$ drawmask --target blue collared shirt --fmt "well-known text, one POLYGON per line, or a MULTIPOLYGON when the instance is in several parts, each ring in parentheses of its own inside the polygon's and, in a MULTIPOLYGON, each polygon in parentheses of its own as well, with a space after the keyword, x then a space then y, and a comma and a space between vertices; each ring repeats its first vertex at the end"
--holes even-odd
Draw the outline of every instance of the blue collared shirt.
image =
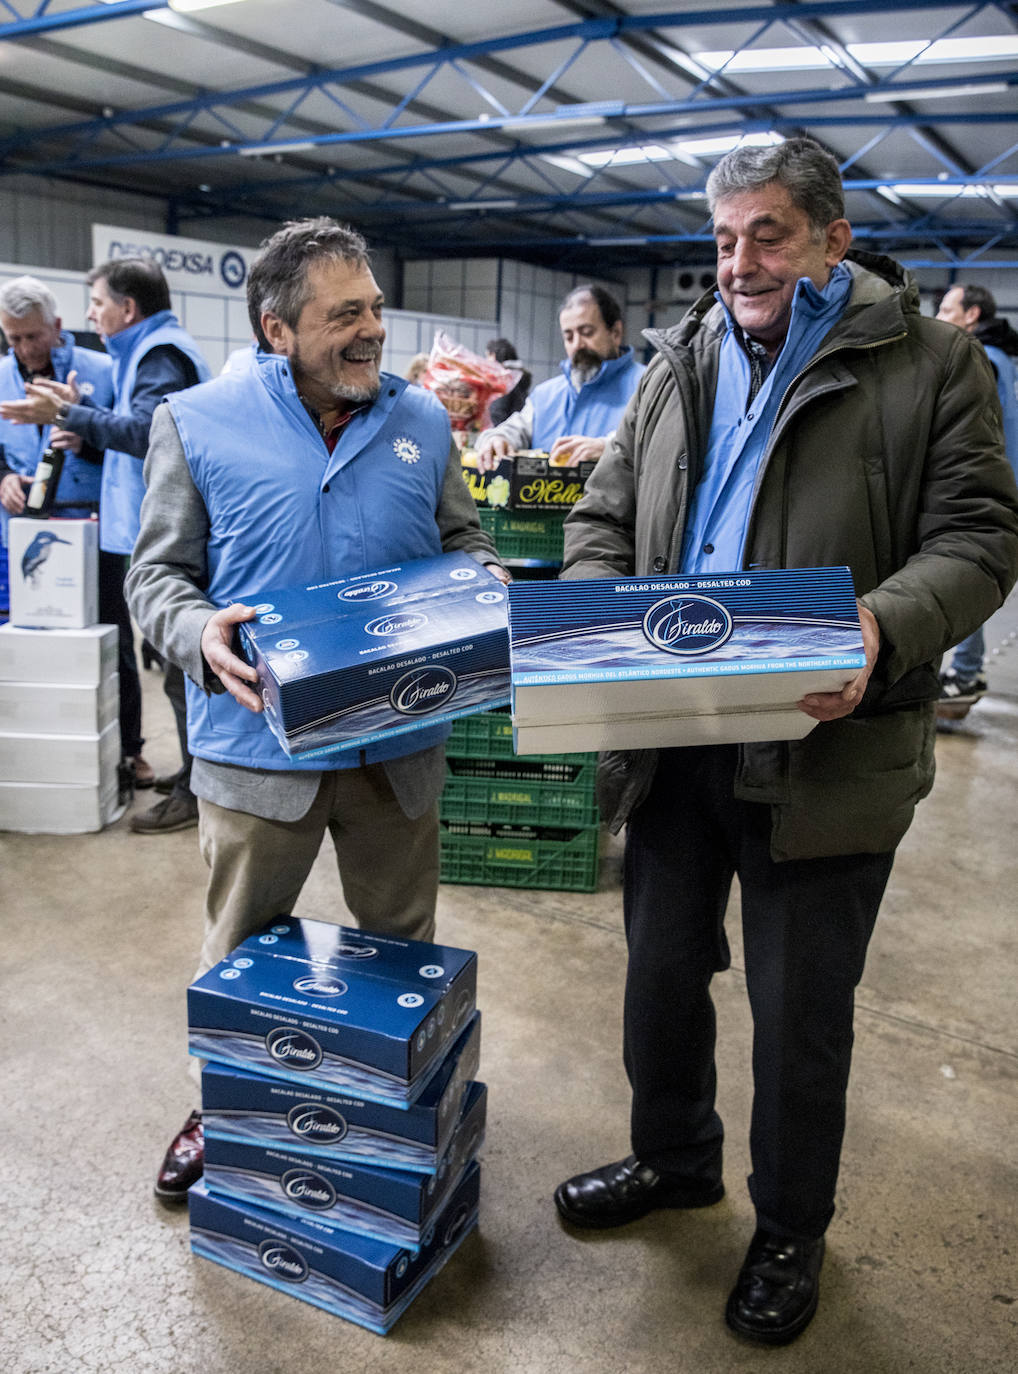
POLYGON ((680 572, 689 573, 712 573, 742 568, 745 537, 759 465, 767 446, 781 400, 789 384, 814 355, 824 337, 842 315, 852 288, 852 276, 845 264, 837 264, 822 291, 807 277, 799 279, 794 293, 789 327, 784 344, 759 386, 762 350, 749 339, 743 345, 741 330, 722 301, 728 327, 720 351, 719 372, 712 423, 704 468, 691 502, 683 541, 680 572))

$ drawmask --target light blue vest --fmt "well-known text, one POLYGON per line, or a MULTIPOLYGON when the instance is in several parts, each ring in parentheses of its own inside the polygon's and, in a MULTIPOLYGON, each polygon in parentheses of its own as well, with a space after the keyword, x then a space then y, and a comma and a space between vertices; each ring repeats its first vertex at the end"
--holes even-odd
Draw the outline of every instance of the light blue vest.
MULTIPOLYGON (((109 407, 113 400, 112 360, 104 353, 76 346, 70 333, 63 330, 58 346, 51 351, 55 380, 65 382, 70 371, 76 371, 78 386, 97 406, 109 407)), ((56 499, 61 504, 60 516, 87 517, 100 501, 101 467, 67 451, 56 499)), ((31 475, 48 443, 52 426, 18 425, 0 419, 0 440, 8 466, 16 472, 31 475)), ((0 360, 0 400, 24 400, 26 391, 12 350, 0 360)), ((1 541, 6 545, 7 513, 3 510, 0 520, 1 541)))
POLYGON ((596 375, 576 390, 570 381, 570 367, 567 359, 560 364, 562 375, 542 383, 533 390, 530 397, 534 412, 534 424, 531 442, 534 449, 549 450, 558 437, 573 434, 595 437, 611 433, 616 427, 646 368, 637 362, 630 346, 624 346, 618 358, 604 362, 596 375))
MULTIPOLYGON (((211 371, 190 335, 184 330, 171 312, 165 309, 108 338, 106 343, 114 364, 115 414, 130 416, 132 395, 138 364, 153 348, 171 344, 193 361, 201 381, 210 379, 211 371)), ((140 508, 145 491, 142 459, 118 450, 107 449, 103 467, 100 513, 100 547, 106 551, 124 554, 132 553, 140 528, 140 508)))
POLYGON ((1017 478, 1018 474, 1018 367, 1014 358, 993 345, 984 345, 986 352, 997 372, 997 388, 1003 412, 1005 451, 1017 478))
MULTIPOLYGON (((451 445, 448 413, 431 393, 383 372, 378 400, 349 420, 332 455, 300 401, 286 357, 260 354, 255 365, 168 398, 193 479, 209 514, 207 598, 220 607, 238 599, 252 605, 266 591, 325 581, 443 551, 436 519, 451 445)), ((362 763, 361 751, 312 760, 288 759, 265 722, 225 694, 208 696, 191 681, 187 683, 188 738, 192 754, 216 762, 266 769, 312 769, 353 767, 362 763)), ((445 738, 449 730, 440 726, 412 732, 367 748, 364 758, 372 763, 425 749, 445 738)))

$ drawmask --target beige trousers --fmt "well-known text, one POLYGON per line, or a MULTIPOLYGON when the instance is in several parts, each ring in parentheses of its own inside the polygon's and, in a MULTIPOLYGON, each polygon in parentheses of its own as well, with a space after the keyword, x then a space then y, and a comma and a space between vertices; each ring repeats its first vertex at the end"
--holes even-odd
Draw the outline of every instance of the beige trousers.
POLYGON ((362 928, 403 938, 430 940, 434 937, 439 868, 437 805, 416 821, 407 818, 397 801, 381 764, 324 772, 315 801, 304 817, 294 822, 268 820, 199 799, 199 845, 211 873, 206 896, 205 933, 197 977, 229 954, 240 942, 276 916, 291 913, 328 830, 335 849, 343 895, 356 923, 362 928))

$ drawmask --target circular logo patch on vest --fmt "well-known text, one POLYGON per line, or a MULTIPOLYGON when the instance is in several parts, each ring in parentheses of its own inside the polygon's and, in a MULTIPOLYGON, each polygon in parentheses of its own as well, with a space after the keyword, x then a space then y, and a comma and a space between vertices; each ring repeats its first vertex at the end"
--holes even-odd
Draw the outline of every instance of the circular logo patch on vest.
POLYGON ((415 464, 420 461, 421 451, 417 442, 407 435, 399 435, 393 439, 393 450, 400 461, 409 464, 415 464))

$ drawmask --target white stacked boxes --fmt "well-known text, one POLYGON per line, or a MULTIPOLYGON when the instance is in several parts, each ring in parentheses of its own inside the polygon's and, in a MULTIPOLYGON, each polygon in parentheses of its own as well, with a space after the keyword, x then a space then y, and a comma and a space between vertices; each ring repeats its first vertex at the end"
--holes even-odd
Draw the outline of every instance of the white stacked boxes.
POLYGON ((485 1131, 486 1087, 473 1079, 479 1058, 480 1016, 475 1010, 476 958, 473 952, 379 936, 326 923, 281 917, 196 981, 188 991, 190 1050, 208 1061, 203 1072, 205 1180, 190 1193, 193 1251, 368 1327, 384 1333, 477 1221, 478 1171, 475 1157, 485 1131))
POLYGON ((118 632, 115 626, 93 625, 75 629, 30 629, 9 624, 0 626, 0 828, 30 833, 80 833, 100 830, 122 812, 118 783, 119 743, 117 652, 118 632))

